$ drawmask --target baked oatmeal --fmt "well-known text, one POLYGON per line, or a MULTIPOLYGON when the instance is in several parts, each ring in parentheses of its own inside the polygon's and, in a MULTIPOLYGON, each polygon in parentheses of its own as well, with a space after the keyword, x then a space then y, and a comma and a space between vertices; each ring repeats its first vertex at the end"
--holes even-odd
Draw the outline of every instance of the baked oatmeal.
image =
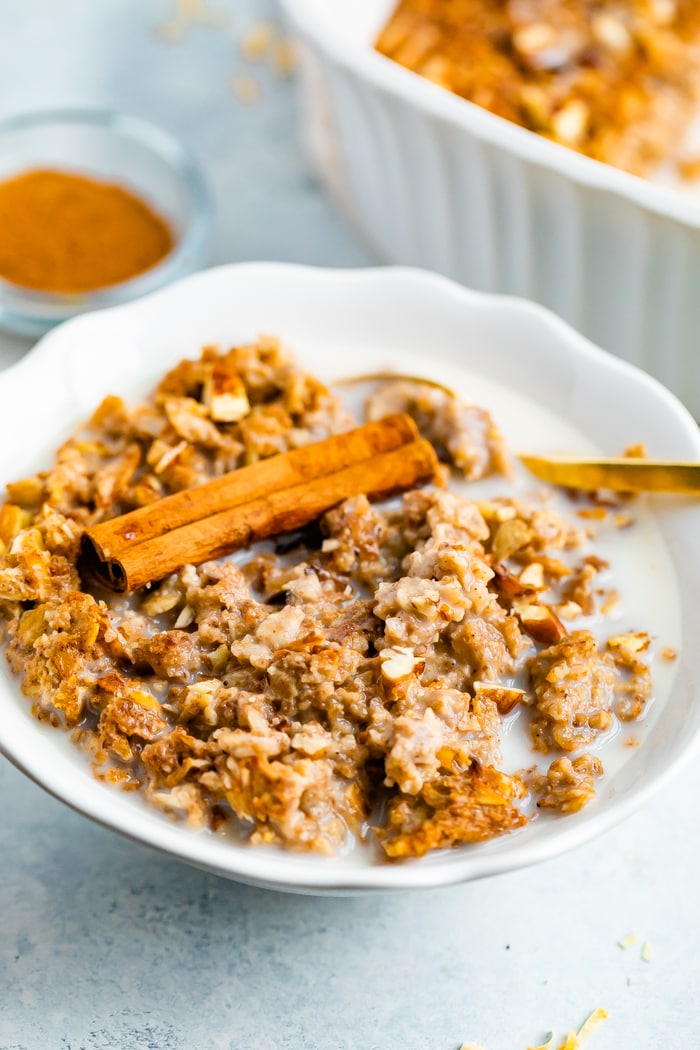
POLYGON ((89 753, 97 777, 142 793, 155 806, 200 828, 234 827, 252 843, 332 854, 354 839, 379 841, 389 859, 419 857, 432 850, 491 839, 527 823, 526 796, 561 814, 577 812, 592 799, 604 766, 595 751, 620 723, 640 717, 653 692, 646 656, 650 640, 644 632, 615 633, 602 644, 580 622, 594 610, 603 616, 605 564, 591 551, 591 523, 572 512, 568 520, 553 509, 546 493, 528 500, 512 493, 507 452, 489 413, 420 384, 397 380, 377 389, 365 407, 372 418, 408 408, 446 463, 434 486, 408 491, 398 500, 372 505, 362 493, 342 500, 313 525, 238 555, 184 568, 129 595, 113 595, 89 582, 80 558, 81 538, 93 526, 253 463, 348 431, 355 422, 327 386, 298 368, 289 352, 273 338, 221 353, 211 347, 167 373, 148 402, 131 409, 118 397, 108 397, 44 472, 10 484, 0 516, 0 614, 9 661, 37 717, 65 730, 89 753), (515 719, 528 726, 533 750, 533 770, 502 769, 501 740, 515 719), (481 501, 450 489, 450 469, 472 479, 499 476, 504 496, 481 501), (548 756, 544 774, 535 769, 537 754, 548 756))
POLYGON ((640 175, 648 175, 661 160, 676 156, 680 142, 696 114, 700 91, 700 5, 691 0, 427 0, 401 0, 375 44, 380 52, 437 84, 494 113, 554 141, 596 159, 640 175))

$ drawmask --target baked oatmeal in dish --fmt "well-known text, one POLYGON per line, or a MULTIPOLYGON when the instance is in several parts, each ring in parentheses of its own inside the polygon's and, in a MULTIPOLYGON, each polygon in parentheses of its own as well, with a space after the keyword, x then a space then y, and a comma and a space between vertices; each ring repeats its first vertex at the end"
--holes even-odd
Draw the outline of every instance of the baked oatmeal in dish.
POLYGON ((376 44, 378 51, 452 92, 530 130, 591 157, 639 175, 648 175, 661 160, 678 159, 679 145, 697 112, 700 95, 700 6, 693 0, 444 0, 400 0, 376 44))
POLYGON ((253 843, 332 855, 354 840, 379 842, 388 858, 415 858, 440 848, 484 841, 526 825, 532 798, 542 810, 573 814, 592 800, 604 766, 597 749, 624 723, 640 718, 653 694, 644 629, 610 631, 602 643, 582 622, 594 611, 604 617, 616 596, 602 584, 608 565, 594 552, 591 521, 608 510, 597 503, 573 501, 566 517, 553 508, 547 490, 527 499, 512 489, 508 456, 496 425, 487 412, 430 386, 401 379, 376 387, 365 405, 370 419, 408 410, 445 462, 434 484, 373 506, 363 494, 342 500, 313 525, 230 557, 184 568, 129 595, 111 595, 82 575, 81 538, 95 525, 287 450, 311 445, 357 425, 338 397, 316 378, 303 372, 283 345, 270 337, 223 353, 208 347, 197 360, 184 360, 163 378, 149 401, 132 408, 109 396, 43 473, 10 484, 0 516, 0 616, 10 664, 37 717, 67 731, 90 756, 96 777, 127 790, 140 790, 151 804, 199 829, 230 827, 253 843), (527 727, 532 750, 531 769, 503 769, 501 743, 516 721, 527 727), (491 476, 500 495, 476 500, 451 485, 458 473, 472 482, 491 476), (235 393, 234 401, 218 401, 215 390, 235 393))

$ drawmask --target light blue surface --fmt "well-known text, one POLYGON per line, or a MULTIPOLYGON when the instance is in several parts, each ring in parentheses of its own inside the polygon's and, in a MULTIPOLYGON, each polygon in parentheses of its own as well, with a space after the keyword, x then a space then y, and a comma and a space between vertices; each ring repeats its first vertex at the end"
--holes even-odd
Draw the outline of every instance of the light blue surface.
MULTIPOLYGON (((641 813, 598 841, 539 868, 448 891, 350 900, 295 898, 229 884, 122 840, 65 809, 0 759, 0 1049, 7 1050, 455 1050, 467 1039, 493 1050, 524 1050, 553 1029, 562 1035, 600 1004, 611 1016, 587 1046, 594 1050, 692 1050, 700 1044, 697 943, 700 915, 696 876, 700 839, 695 800, 700 792, 698 770, 688 771, 641 813), (640 936, 637 945, 623 952, 616 942, 631 931, 640 936), (655 949, 651 964, 639 959, 644 939, 655 949)), ((76 103, 119 106, 163 124, 188 142, 207 169, 219 205, 212 261, 272 258, 330 265, 361 265, 372 260, 310 181, 298 149, 291 85, 258 73, 264 98, 250 107, 237 102, 229 86, 233 75, 251 72, 237 55, 233 37, 271 12, 268 2, 229 0, 230 29, 194 28, 180 45, 165 45, 152 32, 171 10, 165 0, 7 0, 0 7, 0 111, 76 103)), ((10 363, 24 349, 21 342, 0 336, 0 365, 10 363)))

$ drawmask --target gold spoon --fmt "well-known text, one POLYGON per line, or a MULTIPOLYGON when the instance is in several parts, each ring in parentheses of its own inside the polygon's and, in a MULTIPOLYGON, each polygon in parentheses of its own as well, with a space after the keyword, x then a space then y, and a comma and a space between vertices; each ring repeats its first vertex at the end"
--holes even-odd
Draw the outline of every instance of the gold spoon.
POLYGON ((650 492, 684 494, 700 494, 700 464, 692 462, 644 459, 633 457, 586 459, 564 456, 535 456, 521 453, 519 458, 528 470, 537 477, 549 483, 569 488, 588 490, 603 489, 628 493, 650 492))
MULTIPOLYGON (((558 455, 542 456, 520 453, 519 458, 526 468, 539 479, 562 487, 585 490, 604 489, 627 493, 650 492, 685 494, 700 494, 700 463, 685 461, 655 460, 635 457, 585 458, 558 455)), ((417 383, 439 390, 456 399, 461 399, 461 395, 442 383, 421 377, 391 372, 378 372, 344 378, 336 381, 337 386, 392 380, 417 383)))

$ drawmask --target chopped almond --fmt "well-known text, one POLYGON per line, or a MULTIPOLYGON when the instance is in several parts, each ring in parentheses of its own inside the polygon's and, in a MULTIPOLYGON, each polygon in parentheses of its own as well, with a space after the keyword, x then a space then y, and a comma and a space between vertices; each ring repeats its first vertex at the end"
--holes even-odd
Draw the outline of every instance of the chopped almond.
POLYGON ((566 629, 554 612, 549 606, 529 603, 525 601, 516 601, 514 605, 514 610, 519 617, 525 632, 534 640, 545 645, 553 645, 563 640, 568 634, 566 629))
POLYGON ((576 512, 579 517, 586 519, 602 521, 607 517, 608 512, 605 507, 595 507, 591 508, 585 508, 581 509, 576 512))
POLYGON ((610 651, 627 659, 632 659, 638 654, 648 649, 650 642, 649 635, 645 632, 630 632, 623 634, 611 637, 607 641, 607 646, 610 651))
POLYGON ((573 601, 566 601, 555 606, 557 615, 563 620, 574 620, 583 614, 583 610, 579 604, 573 601))
POLYGON ((213 421, 227 423, 236 422, 246 416, 251 409, 244 383, 238 374, 228 368, 224 362, 213 361, 207 367, 203 389, 203 400, 213 421))
POLYGON ((5 503, 0 511, 0 538, 7 547, 18 534, 21 531, 29 525, 32 519, 31 513, 14 504, 5 503))
POLYGON ((422 668, 426 662, 414 655, 413 650, 408 647, 396 646, 384 649, 380 652, 381 672, 383 677, 393 683, 403 680, 411 676, 417 668, 422 668))
POLYGON ((497 683, 491 683, 480 681, 474 681, 473 687, 476 694, 495 703, 500 714, 505 716, 513 711, 518 704, 522 702, 526 694, 524 690, 512 687, 507 687, 497 683))
POLYGON ((544 577, 544 571, 542 565, 537 562, 532 562, 520 573, 519 580, 523 586, 537 590, 541 590, 546 588, 544 577))
POLYGON ((523 520, 515 518, 501 523, 498 527, 493 540, 492 551, 494 558, 500 562, 505 560, 528 544, 533 539, 533 532, 523 520))

